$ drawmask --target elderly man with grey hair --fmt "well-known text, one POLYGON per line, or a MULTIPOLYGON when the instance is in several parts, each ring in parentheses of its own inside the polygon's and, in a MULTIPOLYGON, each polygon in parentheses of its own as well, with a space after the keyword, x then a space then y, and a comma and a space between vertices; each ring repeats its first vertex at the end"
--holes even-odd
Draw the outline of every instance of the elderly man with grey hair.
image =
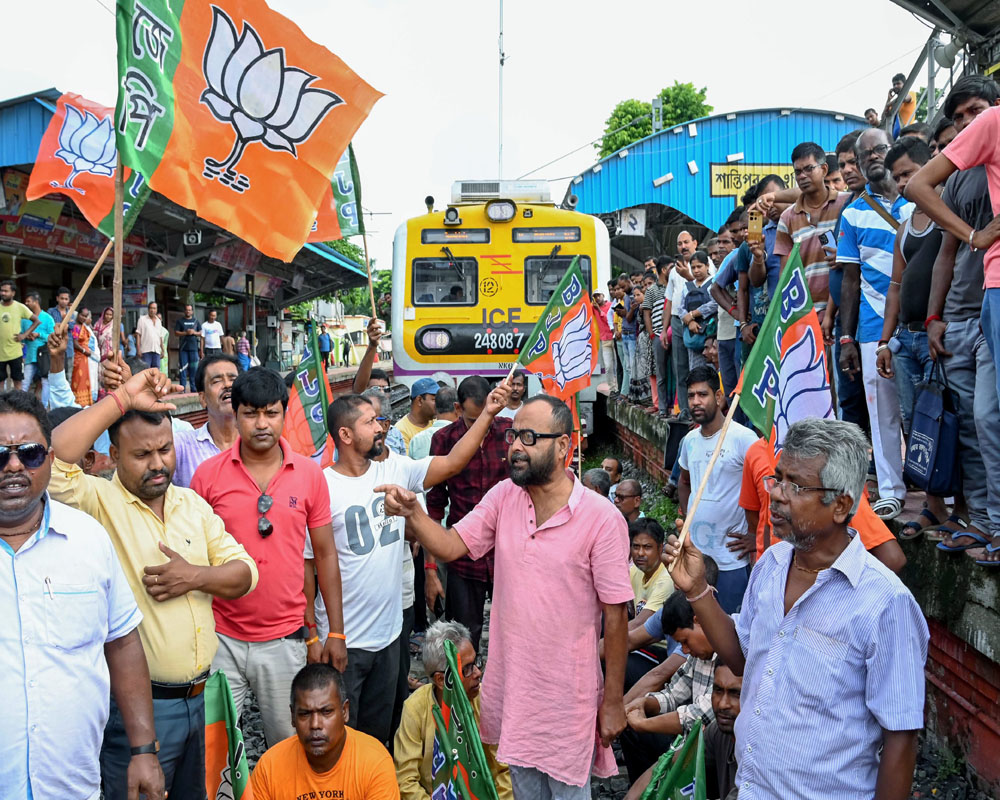
MULTIPOLYGON (((455 646, 460 664, 462 684, 473 708, 478 726, 480 712, 479 689, 482 677, 482 662, 478 657, 472 643, 469 630, 461 623, 450 621, 438 621, 427 628, 422 648, 422 662, 431 682, 417 689, 405 702, 401 721, 395 736, 393 751, 401 800, 429 800, 434 776, 438 770, 445 767, 444 759, 440 764, 434 764, 435 744, 435 723, 432 709, 442 701, 446 660, 444 645, 450 640, 455 646)), ((500 800, 513 800, 509 768, 496 760, 496 745, 483 744, 500 800)))
POLYGON ((610 476, 606 470, 602 467, 598 467, 587 470, 584 474, 582 480, 584 486, 610 500, 610 493, 611 481, 610 476))
POLYGON ((676 586, 685 592, 708 639, 733 673, 744 676, 743 712, 736 724, 736 752, 740 754, 736 782, 742 794, 758 798, 865 796, 885 800, 908 799, 916 760, 918 732, 923 728, 924 672, 929 634, 925 619, 912 595, 893 572, 866 551, 860 537, 849 525, 864 490, 870 446, 857 425, 837 420, 810 418, 794 423, 787 431, 775 474, 764 479, 769 493, 773 532, 780 541, 765 551, 754 567, 738 621, 724 614, 706 583, 703 556, 688 538, 681 546, 672 536, 664 560, 675 563, 672 576, 676 586), (788 742, 809 742, 810 757, 804 760, 786 746, 788 742))

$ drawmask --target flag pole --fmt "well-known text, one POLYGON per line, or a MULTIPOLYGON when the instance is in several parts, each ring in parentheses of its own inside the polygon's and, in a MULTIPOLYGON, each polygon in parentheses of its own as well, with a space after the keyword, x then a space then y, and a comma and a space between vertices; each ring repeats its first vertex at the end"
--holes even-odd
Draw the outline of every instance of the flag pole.
POLYGON ((362 233, 363 248, 366 265, 366 271, 372 311, 372 317, 377 318, 377 312, 373 286, 373 283, 368 252, 367 239, 366 233, 362 233))
MULTIPOLYGON (((729 410, 722 427, 719 438, 697 491, 688 508, 682 529, 678 538, 678 546, 682 546, 688 535, 692 520, 715 464, 721 452, 727 431, 738 407, 740 397, 740 393, 734 393, 729 410)), ((668 568, 668 572, 672 572, 679 559, 675 559, 668 568)))
POLYGON ((124 190, 123 169, 121 155, 119 149, 115 174, 114 217, 114 227, 115 241, 119 243, 114 249, 113 301, 112 340, 112 360, 117 361, 121 338, 122 290, 123 245, 124 239, 124 190))
POLYGON ((78 308, 87 291, 106 260, 114 244, 115 239, 109 239, 104 249, 67 312, 57 327, 60 331, 64 331, 68 325, 69 321, 78 308))

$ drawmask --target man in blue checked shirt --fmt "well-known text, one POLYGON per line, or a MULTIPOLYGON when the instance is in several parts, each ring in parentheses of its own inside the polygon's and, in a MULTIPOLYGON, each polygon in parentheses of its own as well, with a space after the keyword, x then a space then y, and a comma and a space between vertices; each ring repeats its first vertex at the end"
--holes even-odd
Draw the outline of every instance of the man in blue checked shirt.
POLYGON ((163 800, 164 777, 159 764, 148 668, 137 629, 142 618, 106 531, 90 516, 51 499, 47 492, 52 466, 51 427, 42 403, 32 394, 16 391, 0 394, 0 564, 0 668, 6 679, 0 711, 0 796, 46 800, 51 798, 96 799, 100 790, 99 753, 113 693, 128 730, 132 756, 128 768, 128 783, 151 800, 163 800))
POLYGON ((780 541, 767 550, 754 567, 737 622, 724 613, 705 581, 703 556, 687 539, 681 547, 672 536, 664 560, 677 562, 672 574, 676 586, 685 592, 708 639, 735 674, 744 676, 741 711, 735 726, 739 800, 784 800, 790 797, 907 800, 916 761, 918 731, 923 727, 924 673, 929 632, 917 602, 897 577, 866 551, 858 535, 848 524, 864 491, 869 444, 856 424, 810 417, 789 427, 775 475, 766 478, 773 532, 780 541), (803 743, 805 751, 788 743, 803 743))

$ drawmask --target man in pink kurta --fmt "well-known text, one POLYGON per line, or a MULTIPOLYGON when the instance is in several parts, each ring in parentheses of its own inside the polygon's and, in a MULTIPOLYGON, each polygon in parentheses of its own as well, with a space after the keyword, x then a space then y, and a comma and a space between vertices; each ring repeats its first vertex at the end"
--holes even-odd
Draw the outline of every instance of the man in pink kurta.
MULTIPOLYGON (((489 659, 482 688, 481 731, 484 741, 498 745, 498 759, 510 765, 515 800, 590 798, 589 776, 607 777, 617 773, 612 750, 601 742, 599 716, 606 713, 605 741, 619 731, 609 730, 611 709, 602 707, 604 685, 598 651, 603 610, 609 633, 625 622, 624 604, 633 598, 628 571, 629 547, 625 520, 606 499, 590 491, 561 467, 568 452, 572 418, 563 402, 541 395, 523 403, 508 434, 511 477, 494 486, 472 512, 447 533, 425 516, 410 493, 396 487, 376 487, 385 492, 387 513, 407 515, 409 527, 429 551, 448 561, 467 551, 474 560, 495 549, 494 597, 491 616, 489 659), (550 516, 536 526, 536 508, 548 504, 550 516)), ((612 660, 608 655, 609 699, 620 696, 622 675, 617 675, 615 692, 611 693, 612 660)))

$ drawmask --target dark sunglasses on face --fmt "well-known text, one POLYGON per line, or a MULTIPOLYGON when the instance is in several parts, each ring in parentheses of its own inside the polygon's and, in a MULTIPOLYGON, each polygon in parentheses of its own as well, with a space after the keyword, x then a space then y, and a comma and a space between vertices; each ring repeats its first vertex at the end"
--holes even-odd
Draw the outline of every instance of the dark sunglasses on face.
POLYGON ((263 494, 258 498, 257 511, 260 516, 258 522, 258 531, 262 538, 266 538, 272 534, 274 530, 273 525, 270 520, 267 519, 266 515, 273 505, 273 498, 267 494, 263 494))
POLYGON ((0 446, 0 470, 4 469, 10 461, 11 452, 16 453, 19 462, 27 469, 38 469, 44 462, 48 453, 48 447, 40 443, 25 443, 18 445, 0 446))

